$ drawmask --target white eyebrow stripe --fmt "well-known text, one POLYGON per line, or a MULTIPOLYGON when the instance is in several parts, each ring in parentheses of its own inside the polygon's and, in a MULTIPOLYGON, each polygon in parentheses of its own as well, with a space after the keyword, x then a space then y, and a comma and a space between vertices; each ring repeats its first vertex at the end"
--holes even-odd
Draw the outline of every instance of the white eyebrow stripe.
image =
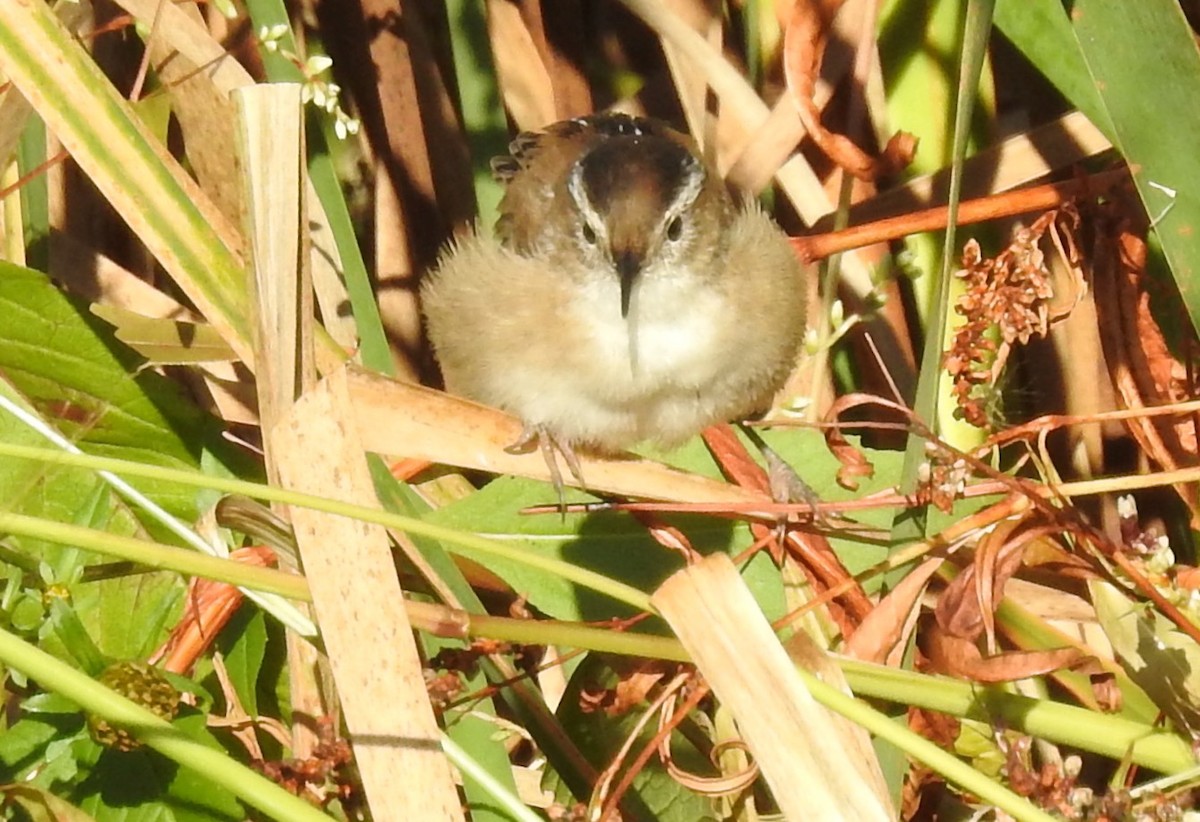
POLYGON ((575 162, 569 174, 567 184, 568 192, 587 223, 607 242, 607 227, 604 220, 595 209, 588 196, 583 181, 584 164, 581 159, 575 162))
POLYGON ((678 188, 675 196, 665 213, 673 215, 678 213, 692 204, 698 196, 704 184, 706 174, 700 162, 688 152, 689 161, 685 170, 682 185, 678 188))

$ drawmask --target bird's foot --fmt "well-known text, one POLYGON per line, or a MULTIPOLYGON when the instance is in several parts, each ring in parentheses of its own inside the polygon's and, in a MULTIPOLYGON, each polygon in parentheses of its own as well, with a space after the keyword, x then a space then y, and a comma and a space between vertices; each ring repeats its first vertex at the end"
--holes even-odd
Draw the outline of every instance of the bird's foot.
POLYGON ((777 502, 788 503, 805 503, 812 509, 814 520, 820 516, 819 499, 813 490, 785 460, 767 446, 763 451, 764 458, 767 464, 768 483, 772 499, 777 502))
POLYGON ((535 446, 540 450, 547 466, 552 484, 558 497, 560 511, 565 517, 565 488, 557 458, 561 456, 572 476, 582 488, 586 488, 579 460, 570 442, 554 435, 546 426, 526 424, 517 440, 503 450, 509 453, 518 454, 530 453, 535 446))
MULTIPOLYGON (((768 486, 773 501, 781 503, 803 503, 811 509, 811 522, 818 525, 826 524, 820 508, 817 495, 789 464, 764 442, 760 447, 767 465, 768 486)), ((780 516, 775 527, 775 534, 778 544, 782 546, 787 536, 789 522, 795 520, 785 514, 780 516)))
MULTIPOLYGON (((812 518, 814 522, 822 521, 823 517, 819 505, 819 498, 811 488, 799 475, 794 468, 778 455, 754 429, 742 424, 741 429, 751 440, 763 456, 767 466, 768 487, 772 500, 779 503, 802 503, 808 505, 812 512, 812 518)), ((781 527, 786 521, 786 515, 781 522, 781 527)))

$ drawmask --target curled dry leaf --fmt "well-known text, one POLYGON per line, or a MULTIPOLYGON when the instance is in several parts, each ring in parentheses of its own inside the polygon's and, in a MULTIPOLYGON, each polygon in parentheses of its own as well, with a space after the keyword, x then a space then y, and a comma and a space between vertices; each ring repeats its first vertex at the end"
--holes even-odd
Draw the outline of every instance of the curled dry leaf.
POLYGON ((830 451, 838 460, 841 465, 837 473, 836 479, 839 485, 849 490, 857 490, 859 477, 870 478, 874 473, 874 466, 868 461, 863 453, 849 443, 837 425, 840 416, 850 410, 860 405, 877 402, 876 398, 860 394, 850 394, 837 399, 830 407, 826 415, 826 422, 834 424, 825 429, 826 444, 830 451))
MULTIPOLYGON (((927 802, 936 804, 945 789, 945 779, 921 763, 915 762, 905 775, 901 797, 900 819, 909 820, 924 818, 921 814, 927 802)), ((917 733, 922 733, 920 726, 914 726, 910 712, 910 725, 917 733)), ((945 748, 957 737, 957 732, 947 745, 938 745, 945 748)))
POLYGON ((820 112, 815 101, 815 87, 827 41, 829 29, 844 0, 795 0, 784 35, 784 66, 786 82, 800 117, 811 138, 830 159, 849 173, 862 180, 870 180, 906 167, 911 161, 916 151, 916 137, 900 131, 890 139, 881 157, 871 158, 846 137, 829 131, 820 123, 820 112))
POLYGON ((682 530, 667 523, 651 513, 634 511, 630 514, 646 528, 653 539, 660 545, 682 555, 685 560, 690 563, 696 560, 699 556, 682 530))
MULTIPOLYGON (((657 661, 647 661, 631 671, 622 673, 620 679, 615 688, 612 702, 605 706, 606 713, 611 716, 622 715, 646 701, 647 696, 668 673, 667 667, 657 661)), ((672 670, 678 666, 671 666, 672 670)))
MULTIPOLYGON (((820 593, 853 579, 825 538, 818 534, 788 530, 784 540, 779 540, 780 529, 762 522, 751 522, 750 527, 756 545, 766 545, 777 565, 783 563, 785 552, 789 552, 796 557, 802 570, 816 592, 820 593)), ((711 426, 703 432, 705 442, 724 473, 743 488, 766 491, 770 484, 765 471, 754 461, 728 424, 711 426)), ((859 584, 855 582, 830 608, 831 615, 845 636, 851 636, 859 623, 874 607, 859 584)))
POLYGON ((1089 674, 1093 692, 1097 703, 1103 711, 1114 712, 1121 710, 1123 703, 1123 698, 1117 678, 1113 672, 1106 670, 1089 674))
POLYGON ((922 647, 935 670, 941 673, 983 683, 997 683, 1043 675, 1081 663, 1088 658, 1079 648, 1070 647, 1041 651, 1016 651, 985 657, 974 642, 953 636, 936 626, 926 633, 922 647))
POLYGON ((944 561, 939 557, 934 557, 926 560, 902 579, 872 611, 846 643, 845 652, 856 659, 890 665, 898 665, 900 660, 892 658, 898 653, 902 655, 909 636, 918 617, 921 597, 929 580, 944 561))
MULTIPOLYGON (((751 761, 742 769, 730 774, 713 777, 691 772, 679 766, 670 751, 670 737, 667 737, 660 749, 660 755, 669 776, 684 787, 705 796, 714 797, 730 796, 742 793, 751 788, 760 775, 757 765, 751 761)), ((714 759, 733 748, 745 748, 744 743, 734 740, 714 747, 713 754, 714 759)))
POLYGON ((958 738, 961 726, 960 720, 956 717, 943 713, 910 706, 907 713, 908 724, 910 729, 945 749, 950 749, 958 738))
MULTIPOLYGON (((151 662, 156 664, 161 660, 162 669, 173 673, 186 674, 195 662, 209 647, 242 603, 244 596, 236 586, 219 581, 196 577, 189 582, 185 600, 187 604, 180 620, 166 641, 151 657, 151 662)), ((238 562, 259 567, 275 567, 277 557, 271 547, 256 545, 234 549, 229 557, 238 562)))
POLYGON ((986 631, 988 649, 995 649, 994 628, 994 612, 1003 598, 1005 585, 1021 564, 1028 538, 1011 539, 1019 523, 1013 519, 1001 523, 981 539, 977 547, 972 564, 966 568, 953 580, 940 597, 934 613, 940 627, 952 636, 973 641, 986 631))
POLYGON ((672 695, 660 708, 659 740, 658 753, 668 775, 677 782, 688 789, 709 797, 735 796, 749 790, 760 775, 760 770, 751 757, 748 746, 741 739, 728 739, 717 743, 709 753, 709 761, 721 771, 720 776, 707 776, 687 770, 676 761, 671 749, 672 736, 668 727, 673 728, 672 717, 675 712, 676 695, 672 695))
MULTIPOLYGON (((1093 284, 1103 352, 1112 382, 1124 409, 1137 409, 1168 405, 1191 398, 1187 368, 1171 354, 1164 335, 1151 312, 1145 269, 1147 254, 1144 219, 1132 217, 1134 209, 1117 198, 1105 214, 1097 234, 1093 268, 1093 284)), ((1196 464, 1198 457, 1196 429, 1192 417, 1145 416, 1125 421, 1132 436, 1154 462, 1169 471, 1196 464)), ((1177 483, 1174 488, 1192 513, 1200 510, 1200 493, 1195 483, 1177 483)), ((1200 519, 1193 513, 1192 527, 1200 527, 1200 519)))

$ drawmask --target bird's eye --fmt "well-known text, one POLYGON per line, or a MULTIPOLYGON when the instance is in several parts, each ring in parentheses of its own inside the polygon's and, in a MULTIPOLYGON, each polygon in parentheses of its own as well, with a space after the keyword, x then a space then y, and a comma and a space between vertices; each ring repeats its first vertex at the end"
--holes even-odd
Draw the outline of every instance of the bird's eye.
POLYGON ((667 227, 666 234, 667 239, 673 241, 678 241, 682 235, 683 226, 681 217, 678 216, 671 220, 667 227))
POLYGON ((582 236, 585 242, 591 245, 595 245, 597 238, 594 229, 589 225, 585 223, 582 229, 582 236))

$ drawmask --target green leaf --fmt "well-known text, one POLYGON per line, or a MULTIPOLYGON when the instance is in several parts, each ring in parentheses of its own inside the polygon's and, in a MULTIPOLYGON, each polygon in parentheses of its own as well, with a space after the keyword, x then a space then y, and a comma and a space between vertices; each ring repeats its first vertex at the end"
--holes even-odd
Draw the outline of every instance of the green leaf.
POLYGON ((92 822, 93 818, 79 809, 48 792, 28 785, 9 785, 0 790, 3 795, 14 804, 22 808, 33 822, 92 822))
POLYGON ((148 317, 109 305, 93 304, 90 312, 114 326, 116 338, 146 359, 146 365, 183 364, 237 360, 236 355, 215 330, 207 324, 148 317))
POLYGON ((998 0, 995 11, 995 24, 1001 31, 1070 103, 1080 110, 1111 139, 1112 129, 1107 113, 1089 73, 1061 0, 998 0))
POLYGON ((82 670, 93 675, 99 674, 104 668, 106 661, 92 640, 76 611, 62 598, 55 597, 50 600, 50 622, 60 640, 82 670))
MULTIPOLYGON (((618 683, 618 675, 594 654, 576 669, 563 696, 557 714, 566 732, 575 739, 598 772, 610 764, 631 732, 646 704, 635 705, 614 717, 603 709, 585 711, 581 709, 583 691, 593 695, 604 689, 613 689, 618 683)), ((630 792, 620 806, 627 819, 661 822, 698 822, 718 819, 713 801, 684 787, 668 774, 657 756, 653 756, 634 779, 630 792)), ((710 776, 718 775, 715 768, 680 731, 672 733, 671 749, 675 764, 690 772, 710 776)), ((657 732, 657 724, 651 721, 639 734, 630 754, 625 758, 626 766, 657 732)), ((568 801, 566 792, 551 778, 550 783, 560 801, 568 801)))
MULTIPOLYGON (((98 822, 219 822, 224 819, 234 822, 245 819, 245 810, 232 794, 216 785, 194 770, 180 766, 153 750, 143 748, 130 752, 102 749, 84 780, 72 795, 82 809, 93 815, 98 822)), ((172 725, 215 750, 221 748, 205 727, 205 717, 197 712, 179 717, 172 725)))
POLYGON ((69 738, 80 733, 83 727, 83 721, 76 706, 71 705, 68 712, 28 713, 6 728, 0 736, 0 784, 27 780, 31 770, 37 769, 38 773, 36 784, 47 787, 51 784, 45 781, 43 771, 46 761, 45 753, 48 745, 57 738, 69 738))
MULTIPOLYGON (((94 676, 112 659, 144 659, 165 635, 168 621, 179 613, 183 587, 177 575, 169 573, 132 573, 85 583, 78 578, 87 565, 96 562, 95 554, 45 543, 43 556, 60 556, 63 562, 58 569, 59 579, 69 580, 70 603, 67 607, 74 618, 61 614, 52 623, 57 630, 53 637, 47 636, 41 645, 48 650, 73 657, 82 669, 94 676)), ((121 533, 135 529, 122 527, 131 517, 107 486, 97 482, 86 506, 77 511, 73 524, 121 533)))
MULTIPOLYGON (((205 448, 232 459, 232 451, 222 442, 216 421, 197 410, 184 396, 177 385, 152 372, 136 373, 142 361, 116 340, 110 326, 92 317, 83 303, 68 298, 42 273, 0 262, 0 370, 44 420, 90 453, 179 468, 197 468, 205 448)), ((139 490, 184 520, 194 519, 198 512, 193 489, 163 483, 141 482, 139 490)), ((20 472, 6 468, 0 472, 0 492, 7 501, 22 496, 40 468, 19 462, 20 472)), ((17 427, 7 414, 0 415, 0 435, 7 439, 17 427)), ((78 494, 69 495, 62 508, 69 512, 79 502, 78 494)), ((30 440, 26 435, 10 441, 30 440)))
POLYGON ((258 716, 259 677, 262 670, 267 641, 267 634, 264 614, 259 610, 240 609, 218 638, 217 643, 223 655, 226 671, 244 710, 251 716, 258 716))
POLYGON ((129 103, 121 97, 77 39, 64 26, 45 3, 0 5, 0 67, 69 151, 74 160, 210 322, 221 330, 227 341, 245 357, 251 355, 244 268, 231 246, 238 242, 235 233, 205 199, 178 163, 152 138, 129 103))
MULTIPOLYGON (((545 483, 503 476, 463 500, 428 515, 429 521, 521 545, 528 552, 569 562, 648 592, 682 566, 682 557, 661 547, 638 521, 623 513, 523 515, 521 509, 553 501, 554 493, 545 483)), ((885 451, 864 452, 877 469, 874 478, 863 480, 854 492, 835 483, 839 464, 815 431, 776 430, 762 432, 767 444, 799 472, 821 500, 845 500, 894 483, 900 455, 885 451)), ((468 548, 455 551, 471 557, 505 580, 539 610, 557 619, 593 621, 629 614, 628 609, 619 609, 607 598, 522 563, 472 553, 468 548)), ((709 515, 664 515, 662 520, 681 529, 699 553, 739 552, 752 543, 747 525, 709 515)), ((829 538, 836 552, 851 574, 870 568, 887 556, 887 540, 867 538, 842 532, 829 538)), ((720 473, 699 438, 678 449, 654 456, 680 468, 713 477, 720 473)), ((763 607, 777 613, 780 607, 778 584, 765 582, 756 572, 756 592, 764 595, 763 607)), ((855 519, 870 527, 886 528, 891 512, 882 509, 855 515, 855 519)), ((568 501, 593 501, 595 497, 568 490, 568 501)))
POLYGON ((447 0, 447 17, 453 22, 449 29, 455 76, 459 93, 460 109, 471 150, 478 214, 481 224, 492 225, 503 191, 491 172, 490 163, 493 157, 507 153, 508 136, 506 119, 500 97, 487 29, 485 7, 473 2, 447 0))
POLYGON ((1070 21, 1094 85, 1111 122, 1113 141, 1129 165, 1140 197, 1194 327, 1200 329, 1200 248, 1195 239, 1200 230, 1200 195, 1194 183, 1200 173, 1193 137, 1200 128, 1200 113, 1194 104, 1200 89, 1200 54, 1190 25, 1176 0, 1144 0, 1134 3, 1113 3, 1102 0, 1077 0, 1071 6, 1070 21))
POLYGON ((1200 646, 1172 624, 1168 619, 1146 604, 1136 604, 1110 583, 1099 580, 1089 581, 1089 588, 1098 619, 1119 660, 1132 679, 1146 692, 1162 712, 1169 716, 1178 729, 1195 737, 1200 731, 1200 646))
MULTIPOLYGON (((136 373, 140 360, 114 338, 111 327, 91 316, 85 305, 66 296, 41 273, 0 262, 0 390, 88 452, 177 468, 197 468, 206 453, 231 466, 239 461, 223 441, 215 421, 198 411, 173 383, 152 372, 136 373)), ((177 612, 182 586, 176 574, 145 573, 86 583, 77 581, 84 565, 100 561, 92 555, 37 540, 12 540, 17 548, 53 571, 53 581, 69 584, 75 611, 104 655, 122 660, 143 657, 163 637, 165 622, 177 612)), ((159 539, 175 540, 154 523, 143 523, 98 477, 86 470, 45 466, 26 460, 0 461, 0 496, 7 510, 54 521, 84 525, 124 536, 140 535, 147 528, 159 539)), ((142 480, 136 483, 142 492, 184 521, 194 521, 199 513, 196 490, 183 485, 142 480)), ((0 412, 0 441, 44 445, 43 439, 7 413, 0 412)), ((47 647, 60 655, 68 653, 57 639, 47 638, 47 647)))
MULTIPOLYGON (((767 444, 794 469, 821 501, 832 502, 856 500, 895 486, 899 481, 903 457, 902 452, 865 447, 860 437, 849 436, 846 441, 871 465, 873 472, 870 477, 860 477, 855 488, 849 489, 838 484, 838 472, 842 465, 831 452, 822 435, 817 431, 777 429, 760 432, 767 444)), ((882 507, 877 509, 856 511, 845 518, 860 523, 866 536, 839 527, 826 535, 837 556, 853 576, 886 559, 889 548, 887 530, 891 524, 893 509, 882 507), (874 528, 875 536, 869 534, 874 528)), ((868 594, 878 589, 881 580, 874 579, 863 582, 868 594)))
MULTIPOLYGON (((638 522, 623 514, 568 515, 564 520, 556 514, 532 516, 520 514, 523 508, 546 503, 554 494, 546 484, 513 477, 502 477, 461 501, 430 514, 429 521, 484 535, 492 539, 518 543, 528 552, 566 561, 649 592, 683 564, 681 558, 658 545, 638 522)), ((616 605, 608 598, 523 563, 473 553, 468 549, 456 547, 455 551, 475 560, 502 578, 539 610, 557 619, 592 621, 630 615, 630 610, 616 605)), ((735 526, 728 521, 696 517, 670 518, 683 529, 699 551, 727 550, 735 526)), ((585 495, 571 492, 567 499, 574 501, 595 500, 585 495)))

